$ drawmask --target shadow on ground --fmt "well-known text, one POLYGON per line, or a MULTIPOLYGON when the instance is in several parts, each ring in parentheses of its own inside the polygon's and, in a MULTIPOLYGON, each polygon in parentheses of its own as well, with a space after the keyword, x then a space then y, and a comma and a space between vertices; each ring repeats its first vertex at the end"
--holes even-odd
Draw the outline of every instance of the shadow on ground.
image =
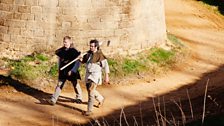
POLYGON ((205 107, 205 116, 204 125, 207 126, 212 123, 218 126, 224 125, 224 99, 223 101, 224 93, 224 77, 223 79, 224 71, 224 66, 220 66, 217 70, 204 74, 200 79, 193 83, 188 84, 176 90, 163 95, 158 96, 154 98, 149 97, 147 101, 143 101, 138 104, 131 106, 125 107, 123 110, 119 109, 108 115, 104 117, 99 117, 98 119, 94 119, 93 123, 83 124, 84 125, 106 125, 110 126, 125 125, 129 126, 130 125, 186 125, 190 126, 201 125, 203 112, 204 101, 205 87, 208 82, 208 88, 205 107))
MULTIPOLYGON (((9 85, 10 86, 17 90, 19 92, 21 92, 25 94, 33 97, 38 100, 40 100, 38 101, 40 102, 35 104, 49 105, 49 104, 46 100, 50 98, 51 98, 52 94, 48 93, 38 89, 32 87, 28 85, 17 80, 13 79, 9 76, 7 77, 0 75, 0 87, 3 86, 9 85)), ((74 99, 67 97, 63 96, 59 96, 59 98, 57 104, 65 107, 70 108, 74 110, 77 110, 81 112, 83 111, 76 108, 69 106, 68 107, 65 103, 64 105, 63 102, 73 102, 74 99)), ((86 104, 85 102, 84 104, 86 104)))
POLYGON ((46 101, 43 99, 46 99, 50 97, 51 95, 51 94, 44 92, 43 91, 32 87, 17 80, 13 79, 9 76, 7 77, 0 75, 0 81, 1 79, 0 86, 8 85, 12 87, 18 91, 19 92, 23 92, 23 93, 33 97, 40 101, 40 103, 46 104, 46 101))
MULTIPOLYGON (((128 106, 123 109, 117 109, 112 113, 106 116, 92 119, 90 119, 90 123, 82 124, 76 124, 73 122, 69 122, 63 119, 60 120, 61 124, 66 125, 72 126, 79 125, 106 125, 110 126, 125 125, 172 125, 183 125, 185 124, 191 126, 197 125, 201 125, 201 121, 203 113, 204 94, 206 85, 208 82, 208 90, 206 100, 205 118, 204 125, 208 125, 214 121, 217 123, 216 126, 223 125, 224 122, 218 120, 223 120, 224 110, 224 99, 223 101, 224 93, 224 88, 223 84, 224 80, 223 76, 224 74, 224 65, 217 69, 208 73, 206 73, 199 79, 196 82, 187 84, 187 86, 184 86, 174 91, 153 98, 149 96, 148 100, 139 102, 140 103, 132 106, 128 106), (214 120, 214 115, 217 120, 214 120)), ((45 100, 42 99, 50 98, 51 94, 39 90, 20 82, 9 77, 0 76, 0 86, 7 85, 14 87, 17 91, 22 92, 39 100, 41 104, 45 104, 45 100)), ((71 99, 63 96, 61 98, 66 99, 59 101, 58 105, 68 108, 72 110, 83 111, 79 109, 65 104, 62 102, 66 102, 71 99)), ((185 74, 190 74, 189 72, 185 74)))
MULTIPOLYGON (((9 86, 13 87, 16 91, 21 92, 34 98, 40 101, 35 104, 46 105, 51 105, 45 100, 50 98, 52 94, 48 93, 38 89, 34 88, 33 87, 19 81, 14 79, 9 76, 8 77, 0 75, 0 87, 9 86)), ((51 122, 52 121, 52 118, 50 117, 56 117, 53 120, 54 121, 59 125, 73 125, 73 122, 70 122, 61 118, 56 114, 58 113, 54 113, 52 114, 51 112, 43 110, 35 109, 35 111, 43 111, 45 119, 51 122)), ((73 110, 78 111, 81 113, 83 110, 80 109, 66 104, 65 102, 73 102, 74 99, 68 97, 62 96, 60 96, 57 103, 56 104, 63 107, 73 110)), ((25 107, 25 108, 29 108, 30 106, 31 105, 23 104, 19 104, 21 105, 25 107)), ((33 121, 35 122, 30 122, 30 125, 36 124, 37 122, 33 121)), ((25 121, 27 122, 26 118, 20 121, 25 121)), ((3 110, 1 109, 0 109, 1 112, 3 110)), ((12 101, 7 101, 10 102, 12 101)), ((85 104, 87 103, 82 103, 85 104)))

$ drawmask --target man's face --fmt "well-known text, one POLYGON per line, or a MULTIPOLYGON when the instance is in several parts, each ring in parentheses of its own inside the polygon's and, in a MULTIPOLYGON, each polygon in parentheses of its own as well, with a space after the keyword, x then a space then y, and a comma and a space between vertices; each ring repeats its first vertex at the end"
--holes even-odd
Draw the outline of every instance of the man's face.
POLYGON ((96 48, 95 43, 90 43, 90 50, 93 52, 97 51, 97 46, 96 48))
POLYGON ((64 47, 69 48, 71 44, 71 41, 68 39, 66 39, 63 41, 64 47))

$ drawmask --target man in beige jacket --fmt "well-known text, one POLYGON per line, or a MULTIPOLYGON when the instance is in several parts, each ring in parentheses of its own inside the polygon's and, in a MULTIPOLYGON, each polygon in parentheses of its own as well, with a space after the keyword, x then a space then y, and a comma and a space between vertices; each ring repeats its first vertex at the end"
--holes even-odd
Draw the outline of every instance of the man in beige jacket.
POLYGON ((87 54, 83 56, 83 60, 82 60, 86 65, 86 73, 85 78, 86 86, 88 93, 88 104, 87 111, 83 113, 84 115, 88 116, 92 114, 92 112, 95 98, 98 102, 97 108, 98 107, 100 107, 103 103, 105 98, 96 90, 97 86, 102 84, 102 70, 104 70, 105 74, 105 82, 108 83, 109 81, 109 66, 106 58, 102 52, 99 48, 99 42, 96 40, 91 40, 90 43, 90 49, 87 53, 87 54))

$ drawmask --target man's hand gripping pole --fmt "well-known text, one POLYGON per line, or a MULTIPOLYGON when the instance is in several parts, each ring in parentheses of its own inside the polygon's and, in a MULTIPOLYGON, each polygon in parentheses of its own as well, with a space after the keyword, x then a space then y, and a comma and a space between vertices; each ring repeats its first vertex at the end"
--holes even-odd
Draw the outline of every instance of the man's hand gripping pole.
POLYGON ((86 53, 82 54, 81 54, 76 58, 64 66, 59 69, 62 70, 64 69, 76 61, 80 59, 80 57, 83 57, 86 53))

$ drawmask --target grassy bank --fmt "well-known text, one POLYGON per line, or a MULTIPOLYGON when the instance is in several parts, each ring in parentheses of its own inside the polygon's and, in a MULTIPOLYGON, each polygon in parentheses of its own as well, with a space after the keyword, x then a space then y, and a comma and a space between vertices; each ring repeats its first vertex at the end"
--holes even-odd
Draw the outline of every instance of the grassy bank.
POLYGON ((144 51, 135 55, 124 57, 126 58, 120 57, 110 58, 109 61, 110 68, 111 72, 111 74, 110 74, 112 78, 122 78, 135 75, 148 74, 155 76, 162 74, 174 67, 177 63, 182 61, 186 58, 187 52, 187 50, 183 43, 177 38, 173 35, 171 34, 167 34, 168 40, 170 43, 165 48, 161 46, 162 47, 155 47, 144 51))
MULTIPOLYGON (((125 57, 119 57, 109 58, 108 60, 111 72, 110 75, 112 80, 114 79, 126 77, 126 76, 139 74, 144 73, 148 73, 156 75, 173 67, 179 60, 184 58, 185 53, 184 49, 184 45, 174 36, 170 34, 167 34, 168 38, 171 43, 168 49, 165 49, 161 47, 155 47, 144 51, 135 55, 125 57)), ((51 56, 44 54, 33 53, 32 55, 25 56, 24 58, 17 60, 13 60, 5 58, 1 60, 3 60, 7 63, 7 67, 11 68, 11 76, 12 76, 19 79, 31 80, 31 81, 38 78, 48 78, 57 79, 58 72, 58 68, 56 60, 52 60, 52 56, 51 56)), ((80 72, 83 77, 85 72, 85 70, 84 65, 80 68, 80 72)))

